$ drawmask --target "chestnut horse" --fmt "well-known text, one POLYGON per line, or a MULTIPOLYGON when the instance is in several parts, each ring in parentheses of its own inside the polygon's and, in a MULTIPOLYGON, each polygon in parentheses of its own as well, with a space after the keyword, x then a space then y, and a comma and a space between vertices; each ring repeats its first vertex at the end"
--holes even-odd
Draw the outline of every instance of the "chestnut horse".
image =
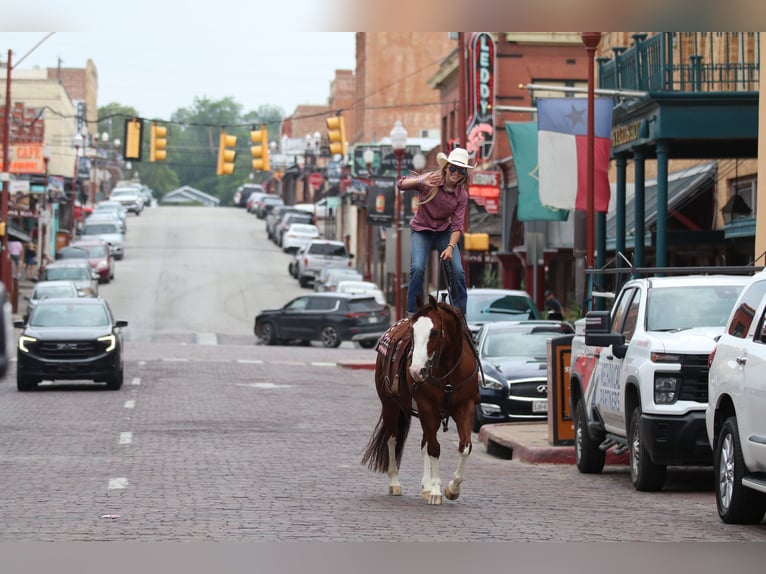
POLYGON ((479 399, 479 363, 469 330, 459 309, 430 297, 426 306, 419 300, 419 309, 412 317, 395 323, 379 341, 374 383, 383 409, 362 460, 371 470, 389 474, 389 495, 402 495, 398 472, 412 416, 419 417, 423 433, 421 448, 423 459, 422 496, 429 505, 442 504, 441 483, 438 460, 441 448, 436 436, 440 423, 446 432, 449 417, 455 422, 459 438, 459 464, 444 493, 448 500, 458 499, 467 459, 472 449, 471 436, 475 405, 479 399))

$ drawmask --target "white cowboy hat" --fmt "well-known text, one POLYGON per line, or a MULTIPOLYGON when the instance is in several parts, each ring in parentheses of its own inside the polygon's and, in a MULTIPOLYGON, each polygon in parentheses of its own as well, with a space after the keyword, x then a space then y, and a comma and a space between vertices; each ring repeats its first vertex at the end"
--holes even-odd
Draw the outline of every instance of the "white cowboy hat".
POLYGON ((471 169, 475 167, 468 164, 469 159, 468 152, 462 148, 454 148, 448 156, 442 152, 439 152, 436 157, 438 165, 443 168, 446 163, 449 163, 461 167, 471 169))

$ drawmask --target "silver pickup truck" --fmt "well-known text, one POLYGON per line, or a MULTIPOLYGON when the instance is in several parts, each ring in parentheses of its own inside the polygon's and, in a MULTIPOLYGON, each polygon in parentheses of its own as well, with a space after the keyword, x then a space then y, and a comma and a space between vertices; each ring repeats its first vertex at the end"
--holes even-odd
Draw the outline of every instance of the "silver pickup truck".
POLYGON ((297 276, 301 287, 306 287, 317 278, 323 269, 328 268, 353 267, 353 254, 349 253, 344 242, 329 240, 314 240, 309 243, 301 254, 298 261, 298 271, 297 276))

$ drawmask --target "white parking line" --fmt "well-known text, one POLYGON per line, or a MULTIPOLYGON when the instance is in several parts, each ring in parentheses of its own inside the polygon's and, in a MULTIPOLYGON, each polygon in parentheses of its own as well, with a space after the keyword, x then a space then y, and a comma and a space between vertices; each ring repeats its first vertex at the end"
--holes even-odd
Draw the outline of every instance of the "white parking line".
POLYGON ((131 444, 132 442, 132 432, 121 432, 120 435, 119 439, 119 443, 120 445, 131 444))
POLYGON ((236 362, 242 364, 263 364, 264 362, 263 360, 259 360, 255 359, 251 360, 249 359, 237 359, 236 362))
POLYGON ((130 384, 133 385, 137 386, 141 384, 141 379, 137 377, 132 379, 130 384))
POLYGON ((180 358, 168 357, 164 357, 161 361, 168 362, 189 362, 189 358, 180 358))
POLYGON ((126 400, 124 404, 124 408, 129 409, 131 409, 135 407, 135 400, 126 400))
POLYGON ((119 478, 113 478, 109 480, 108 486, 108 490, 119 489, 123 489, 127 488, 128 484, 128 479, 123 477, 119 478))
POLYGON ((322 367, 336 367, 338 363, 332 362, 311 362, 309 363, 311 366, 322 367))

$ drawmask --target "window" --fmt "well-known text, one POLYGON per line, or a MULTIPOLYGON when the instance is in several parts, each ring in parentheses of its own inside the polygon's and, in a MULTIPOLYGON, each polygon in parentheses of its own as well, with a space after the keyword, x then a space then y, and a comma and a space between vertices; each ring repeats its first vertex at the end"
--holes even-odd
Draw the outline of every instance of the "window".
POLYGON ((756 310, 763 297, 766 292, 766 280, 753 283, 745 292, 741 300, 735 310, 728 328, 728 334, 734 337, 741 338, 745 338, 750 328, 754 318, 756 310))
POLYGON ((744 201, 751 210, 751 214, 746 216, 740 213, 739 217, 748 217, 755 216, 757 209, 757 179, 754 177, 747 177, 733 180, 730 183, 729 197, 731 198, 737 195, 744 201))

